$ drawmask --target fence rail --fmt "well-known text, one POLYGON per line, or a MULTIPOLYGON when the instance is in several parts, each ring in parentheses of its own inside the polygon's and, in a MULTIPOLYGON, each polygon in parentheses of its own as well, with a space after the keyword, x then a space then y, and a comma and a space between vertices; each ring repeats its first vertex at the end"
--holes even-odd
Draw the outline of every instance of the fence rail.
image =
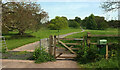
MULTIPOLYGON (((98 43, 91 43, 90 38, 93 37, 120 37, 117 35, 91 35, 91 33, 89 31, 87 34, 87 44, 89 48, 91 44, 94 45, 98 45, 98 43)), ((107 43, 106 46, 106 56, 105 54, 106 58, 107 60, 108 58, 108 45, 117 44, 119 43, 107 43)))
POLYGON ((83 41, 85 39, 81 38, 55 38, 58 40, 72 40, 79 41, 83 41))
MULTIPOLYGON (((52 36, 52 35, 49 36, 49 54, 54 56, 56 59, 58 56, 59 58, 65 58, 66 57, 66 58, 70 58, 73 57, 73 56, 60 56, 63 55, 63 53, 65 54, 66 52, 69 52, 71 54, 71 53, 73 54, 76 55, 76 52, 74 50, 79 50, 80 48, 76 48, 74 47, 75 45, 81 45, 81 46, 84 45, 84 42, 86 42, 84 41, 84 37, 83 38, 56 38, 56 35, 55 36, 52 36), (61 50, 63 49, 63 50, 66 50, 64 52, 62 51, 63 52, 58 54, 59 51, 58 50, 59 47, 56 47, 57 44, 60 44, 64 46, 61 50), (77 43, 64 43, 64 42, 62 42, 62 40, 72 40, 73 41, 74 40, 74 41, 78 41, 77 43), (71 46, 68 46, 68 45, 71 45, 71 46), (57 53, 58 55, 56 55, 57 53)), ((75 56, 74 56, 75 57, 75 56)))
POLYGON ((117 35, 88 35, 88 37, 120 37, 117 35))

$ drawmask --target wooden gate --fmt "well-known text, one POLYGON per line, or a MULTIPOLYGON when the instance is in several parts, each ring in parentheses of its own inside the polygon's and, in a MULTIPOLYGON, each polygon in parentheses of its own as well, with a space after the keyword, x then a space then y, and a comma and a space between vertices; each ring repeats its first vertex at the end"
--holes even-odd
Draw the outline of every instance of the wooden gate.
POLYGON ((76 57, 76 51, 74 50, 78 50, 81 48, 79 47, 76 48, 75 46, 77 45, 81 46, 82 49, 84 47, 84 43, 85 43, 84 37, 82 38, 57 38, 56 36, 52 36, 52 34, 49 39, 50 39, 49 48, 49 53, 55 57, 56 58, 72 58, 76 57), (70 41, 75 41, 75 43, 65 43, 62 41, 67 41, 65 40, 70 41), (58 45, 61 45, 63 47, 58 47, 58 45))

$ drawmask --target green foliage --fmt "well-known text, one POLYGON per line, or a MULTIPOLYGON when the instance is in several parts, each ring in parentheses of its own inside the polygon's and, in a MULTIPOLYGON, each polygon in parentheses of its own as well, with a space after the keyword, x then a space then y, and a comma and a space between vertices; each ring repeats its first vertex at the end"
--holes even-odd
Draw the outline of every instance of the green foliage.
POLYGON ((2 47, 2 53, 6 53, 7 52, 7 48, 6 47, 2 47))
POLYGON ((108 24, 106 22, 102 22, 98 24, 98 28, 99 30, 103 30, 107 28, 108 28, 108 24))
POLYGON ((120 27, 119 26, 120 21, 118 20, 110 20, 112 21, 108 21, 108 23, 109 27, 116 28, 120 27))
POLYGON ((99 61, 98 62, 94 62, 81 65, 80 66, 80 67, 85 68, 100 68, 101 70, 105 68, 116 68, 111 70, 119 70, 120 67, 119 67, 117 58, 115 57, 111 57, 113 58, 110 58, 107 60, 103 58, 99 61))
POLYGON ((94 29, 102 30, 108 28, 108 24, 107 21, 105 21, 104 17, 96 16, 95 17, 92 13, 90 16, 85 18, 85 19, 82 20, 82 24, 81 25, 87 29, 93 29, 96 30, 94 29))
POLYGON ((55 61, 55 58, 51 55, 46 52, 44 48, 39 49, 41 48, 36 48, 33 54, 33 58, 35 61, 35 63, 40 63, 50 61, 55 61))
POLYGON ((68 23, 69 23, 69 27, 78 28, 80 27, 80 24, 77 22, 73 20, 69 20, 68 23))
POLYGON ((56 16, 55 19, 53 19, 50 21, 49 28, 53 30, 58 30, 68 28, 68 24, 67 19, 66 17, 62 17, 56 16))
POLYGON ((77 53, 77 55, 76 59, 78 62, 83 64, 93 62, 100 60, 102 56, 99 55, 98 53, 99 53, 97 49, 98 48, 90 47, 90 48, 86 46, 84 49, 80 49, 77 53))
POLYGON ((97 24, 97 28, 98 30, 102 30, 108 28, 107 20, 106 22, 104 18, 104 17, 95 16, 95 20, 97 24))
POLYGON ((81 18, 79 17, 75 17, 74 21, 75 20, 80 26, 81 22, 81 18))
POLYGON ((87 21, 87 25, 86 28, 89 29, 97 29, 97 26, 94 15, 92 14, 91 14, 88 19, 87 21))
POLYGON ((6 2, 4 3, 3 1, 2 8, 2 15, 3 13, 2 19, 3 27, 7 28, 9 30, 17 30, 20 32, 17 34, 23 35, 27 29, 33 28, 34 30, 34 28, 38 29, 39 28, 35 26, 38 26, 39 22, 43 19, 47 19, 48 18, 48 14, 44 11, 42 10, 44 9, 41 10, 40 4, 38 4, 34 2, 27 2, 29 3, 23 2, 6 2))

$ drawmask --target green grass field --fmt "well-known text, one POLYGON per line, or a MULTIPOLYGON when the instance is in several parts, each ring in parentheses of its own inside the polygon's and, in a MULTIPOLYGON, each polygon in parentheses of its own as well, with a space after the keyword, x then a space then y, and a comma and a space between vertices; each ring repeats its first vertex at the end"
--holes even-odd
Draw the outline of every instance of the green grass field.
POLYGON ((102 30, 85 30, 85 32, 80 33, 67 36, 66 38, 79 38, 87 35, 87 32, 89 32, 94 35, 118 35, 118 29, 108 28, 110 29, 102 30))
MULTIPOLYGON (((67 36, 66 38, 82 38, 83 36, 87 36, 87 32, 89 32, 93 35, 118 35, 118 29, 109 29, 111 28, 104 30, 85 30, 85 32, 81 32, 79 33, 67 36)), ((96 42, 101 39, 107 39, 109 44, 110 41, 111 42, 118 42, 118 38, 117 40, 116 37, 93 37, 89 40, 91 40, 91 42, 96 42)))
POLYGON ((59 35, 64 34, 65 34, 73 32, 79 32, 82 30, 80 29, 75 29, 69 28, 71 29, 60 30, 58 34, 58 30, 54 30, 42 29, 36 32, 31 33, 31 31, 27 31, 25 32, 31 36, 21 36, 23 37, 16 35, 18 32, 9 32, 9 34, 5 34, 2 36, 5 36, 8 49, 11 50, 13 49, 24 45, 27 44, 37 41, 38 41, 43 38, 48 38, 50 34, 51 35, 56 35, 61 34, 59 35))

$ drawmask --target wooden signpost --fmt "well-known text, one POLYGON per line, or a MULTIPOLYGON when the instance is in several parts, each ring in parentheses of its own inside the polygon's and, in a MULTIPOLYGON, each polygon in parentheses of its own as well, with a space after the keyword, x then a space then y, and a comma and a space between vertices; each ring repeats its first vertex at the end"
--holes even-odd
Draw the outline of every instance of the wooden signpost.
POLYGON ((106 46, 106 59, 108 59, 108 43, 106 46))

